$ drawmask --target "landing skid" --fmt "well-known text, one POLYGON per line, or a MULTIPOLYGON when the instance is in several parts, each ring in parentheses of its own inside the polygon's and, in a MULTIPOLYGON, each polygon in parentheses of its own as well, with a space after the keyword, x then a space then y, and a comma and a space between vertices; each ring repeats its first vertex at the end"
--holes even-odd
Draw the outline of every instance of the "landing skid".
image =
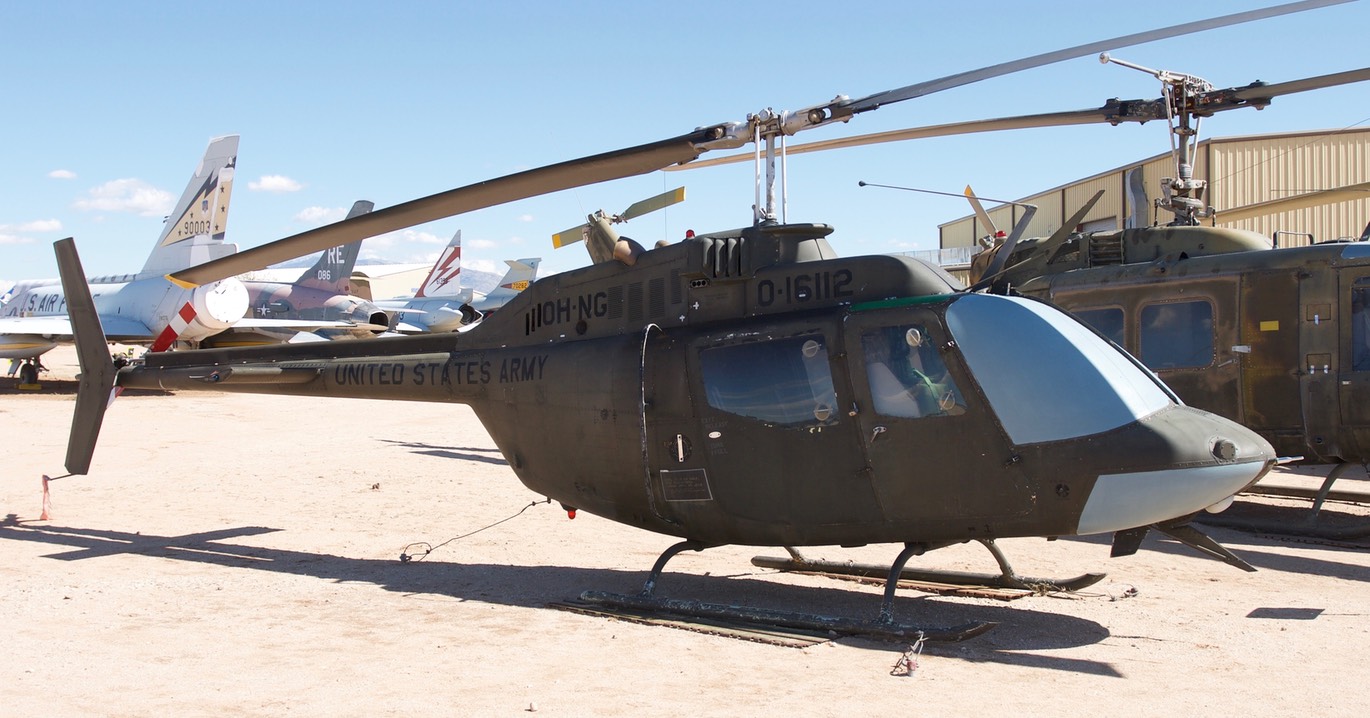
POLYGON ((911 641, 958 642, 978 636, 998 625, 992 622, 974 622, 946 628, 931 628, 882 619, 865 620, 781 611, 756 607, 739 606, 646 596, 587 591, 580 596, 583 602, 604 606, 703 619, 727 621, 750 625, 772 626, 853 636, 860 636, 895 641, 911 641))
POLYGON ((1194 520, 1207 525, 1235 529, 1249 532, 1311 537, 1321 539, 1351 541, 1370 537, 1370 522, 1351 525, 1329 525, 1318 518, 1325 502, 1329 499, 1362 503, 1370 502, 1370 494, 1357 491, 1333 491, 1333 485, 1343 473, 1354 465, 1346 461, 1334 466, 1317 490, 1294 486, 1257 484, 1246 493, 1281 497, 1309 499, 1313 501, 1311 508, 1301 519, 1289 520, 1246 518, 1235 515, 1232 510, 1218 514, 1202 514, 1194 520))
MULTIPOLYGON (((899 571, 897 579, 932 584, 949 584, 968 587, 991 587, 1005 589, 1015 589, 1036 593, 1076 591, 1097 583, 1107 574, 1089 573, 1066 579, 1048 579, 1017 576, 994 540, 979 540, 995 558, 1002 570, 999 574, 911 569, 906 567, 899 571)), ((795 549, 787 547, 792 558, 757 556, 752 559, 753 565, 787 571, 879 578, 891 574, 891 568, 887 566, 806 559, 795 549)))
POLYGON ((580 596, 582 601, 597 605, 701 619, 729 621, 747 625, 777 626, 786 628, 870 637, 888 640, 955 642, 969 639, 984 633, 998 624, 991 622, 974 622, 951 627, 926 627, 895 621, 893 615, 893 599, 899 574, 910 557, 923 549, 917 545, 906 546, 896 559, 888 573, 884 596, 879 615, 871 620, 801 613, 754 607, 719 604, 652 596, 666 561, 684 550, 699 551, 709 547, 694 541, 684 541, 669 548, 659 557, 641 591, 635 595, 587 591, 580 596))

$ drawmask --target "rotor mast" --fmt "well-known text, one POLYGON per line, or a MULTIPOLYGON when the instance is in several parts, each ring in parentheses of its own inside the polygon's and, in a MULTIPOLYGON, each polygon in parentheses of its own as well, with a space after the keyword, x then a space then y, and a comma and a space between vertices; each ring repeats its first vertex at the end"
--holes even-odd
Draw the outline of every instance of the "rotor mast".
POLYGON ((850 97, 839 95, 829 102, 796 111, 776 111, 770 108, 748 115, 745 121, 719 124, 709 128, 712 138, 695 145, 701 152, 713 150, 738 148, 748 143, 753 145, 755 185, 754 223, 785 221, 786 191, 786 138, 799 132, 837 122, 846 122, 857 110, 849 109, 850 97), (780 180, 779 211, 777 207, 776 179, 780 180), (778 158, 780 166, 778 173, 776 165, 778 158))
POLYGON ((1204 202, 1207 181, 1193 178, 1193 157, 1197 148, 1199 127, 1202 116, 1201 98, 1215 90, 1215 86, 1202 78, 1193 75, 1149 68, 1112 57, 1107 53, 1102 53, 1099 58, 1101 63, 1111 63, 1150 74, 1161 81, 1166 115, 1170 130, 1172 154, 1176 165, 1176 176, 1161 179, 1163 197, 1155 199, 1157 209, 1171 212, 1175 217, 1171 225, 1198 225, 1200 219, 1214 216, 1215 210, 1204 202))

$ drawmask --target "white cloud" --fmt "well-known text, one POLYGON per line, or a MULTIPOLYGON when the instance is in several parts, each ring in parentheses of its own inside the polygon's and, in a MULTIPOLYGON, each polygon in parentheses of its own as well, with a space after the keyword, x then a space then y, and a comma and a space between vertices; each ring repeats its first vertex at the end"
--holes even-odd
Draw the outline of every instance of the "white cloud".
MULTIPOLYGON (((428 245, 439 244, 444 245, 450 240, 431 233, 412 229, 406 229, 376 236, 365 240, 364 247, 368 245, 374 248, 399 248, 409 244, 423 244, 428 245)), ((414 261, 425 261, 420 258, 414 261)))
POLYGON ((47 220, 37 220, 21 224, 17 226, 18 231, 25 232, 54 232, 59 231, 63 228, 60 220, 52 219, 47 220))
POLYGON ((7 233, 2 226, 0 229, 0 245, 6 245, 29 244, 35 241, 31 238, 19 236, 7 233))
POLYGON ((49 172, 47 176, 54 179, 74 179, 78 176, 74 172, 63 169, 58 169, 49 172))
POLYGON ((284 193, 300 191, 304 186, 300 183, 283 175, 264 175, 258 180, 249 182, 248 186, 250 190, 277 193, 284 193))
POLYGON ((305 208, 295 215, 294 220, 312 224, 324 224, 339 221, 345 218, 348 210, 344 208, 330 208, 315 206, 305 208))
POLYGON ((517 217, 517 221, 528 223, 534 221, 533 215, 529 214, 522 214, 517 217))
POLYGON ((485 272, 502 274, 507 267, 501 263, 498 265, 492 260, 471 260, 469 261, 463 260, 463 267, 468 269, 485 272))
POLYGON ((410 241, 425 244, 434 244, 445 245, 450 241, 450 237, 445 238, 428 232, 409 230, 404 231, 406 241, 410 241))
POLYGON ((86 198, 76 200, 73 204, 74 208, 84 211, 105 211, 132 212, 144 216, 162 216, 167 214, 173 209, 174 199, 170 193, 156 188, 138 179, 128 178, 114 180, 89 190, 86 198))

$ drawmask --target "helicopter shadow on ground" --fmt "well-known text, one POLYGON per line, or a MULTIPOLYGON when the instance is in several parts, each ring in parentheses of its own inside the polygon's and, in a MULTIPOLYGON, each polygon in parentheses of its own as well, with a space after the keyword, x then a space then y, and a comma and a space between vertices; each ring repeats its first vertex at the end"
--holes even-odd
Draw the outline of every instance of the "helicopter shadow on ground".
MULTIPOLYGON (((575 567, 364 559, 232 543, 233 539, 275 533, 281 529, 247 526, 176 536, 166 536, 20 521, 13 513, 0 522, 0 539, 50 545, 55 550, 44 557, 71 562, 130 553, 237 569, 262 570, 347 583, 368 583, 402 594, 430 594, 457 599, 532 608, 576 598, 587 589, 637 593, 649 571, 575 567)), ((1108 663, 1033 654, 1024 651, 1062 649, 1098 643, 1109 637, 1109 630, 1095 622, 1066 614, 1023 608, 964 604, 925 595, 911 596, 906 593, 896 599, 894 610, 896 620, 933 626, 961 624, 972 621, 998 622, 992 642, 981 638, 964 645, 971 648, 934 648, 936 653, 973 660, 1103 675, 1118 675, 1108 663)), ((764 576, 742 577, 691 574, 687 560, 674 571, 668 570, 659 580, 656 596, 724 603, 754 605, 832 615, 873 618, 880 608, 880 590, 852 589, 840 586, 803 586, 766 581, 764 576)), ((854 646, 887 651, 892 644, 861 638, 841 639, 854 646)))
MULTIPOLYGON (((1370 566, 1349 562, 1342 562, 1309 556, 1296 552, 1302 539, 1289 535, 1290 543, 1267 534, 1256 535, 1233 529, 1205 527, 1205 532, 1229 549, 1240 558, 1259 570, 1332 577, 1361 582, 1370 583, 1370 566)), ((1156 532, 1150 532, 1142 543, 1140 551, 1154 551, 1198 561, 1219 561, 1175 540, 1160 537, 1156 532)), ((1112 541, 1112 535, 1093 535, 1089 536, 1063 537, 1059 540, 1096 544, 1108 547, 1112 541)), ((1314 543, 1308 545, 1310 549, 1335 549, 1349 552, 1362 551, 1366 549, 1347 548, 1314 543)), ((1245 572, 1233 567, 1233 579, 1239 579, 1245 572)), ((1126 556, 1117 560, 1126 561, 1126 556)))
POLYGON ((508 462, 500 455, 497 449, 474 447, 456 447, 438 446, 419 442, 379 439, 379 441, 407 449, 414 454, 469 461, 504 466, 508 466, 508 462), (494 454, 489 456, 483 454, 494 454))

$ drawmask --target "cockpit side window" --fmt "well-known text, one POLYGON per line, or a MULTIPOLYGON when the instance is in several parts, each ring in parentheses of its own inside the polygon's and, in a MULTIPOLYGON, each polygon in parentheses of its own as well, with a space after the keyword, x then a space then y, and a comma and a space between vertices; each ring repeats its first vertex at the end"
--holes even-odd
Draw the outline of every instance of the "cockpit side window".
POLYGON ((863 333, 862 342, 866 373, 872 399, 872 409, 885 416, 913 418, 963 413, 965 409, 962 397, 926 328, 921 325, 912 324, 887 327, 863 333))
POLYGON ((1142 309, 1140 316, 1140 359, 1149 369, 1158 370, 1206 367, 1212 363, 1214 355, 1214 338, 1212 306, 1205 300, 1150 304, 1142 309))
POLYGON ((836 397, 827 348, 821 334, 752 342, 708 348, 700 352, 701 371, 708 404, 715 409, 783 426, 804 427, 836 424, 836 397))

